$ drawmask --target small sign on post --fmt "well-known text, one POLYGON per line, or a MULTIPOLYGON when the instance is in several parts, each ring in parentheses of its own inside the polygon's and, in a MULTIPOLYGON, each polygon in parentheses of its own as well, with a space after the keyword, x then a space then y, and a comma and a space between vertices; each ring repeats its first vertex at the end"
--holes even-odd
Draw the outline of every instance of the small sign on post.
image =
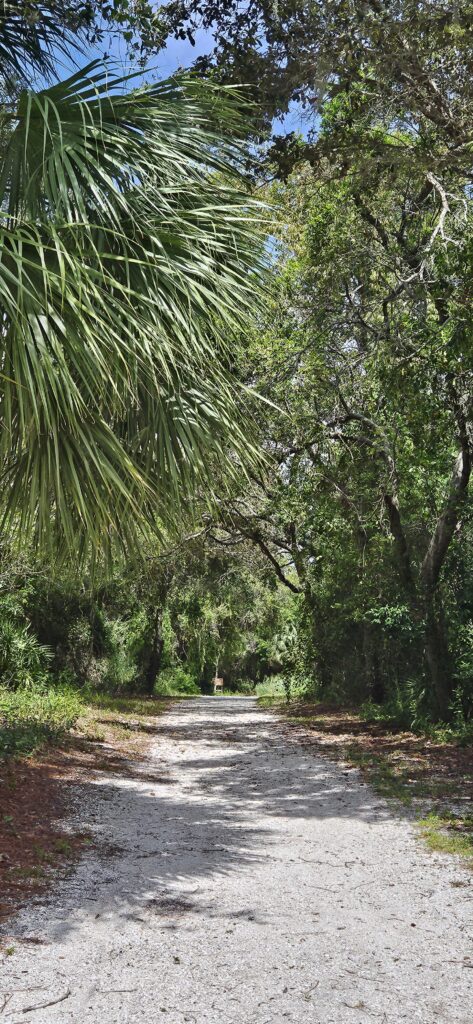
POLYGON ((213 682, 213 691, 214 695, 219 692, 223 694, 224 681, 222 677, 215 676, 213 682))

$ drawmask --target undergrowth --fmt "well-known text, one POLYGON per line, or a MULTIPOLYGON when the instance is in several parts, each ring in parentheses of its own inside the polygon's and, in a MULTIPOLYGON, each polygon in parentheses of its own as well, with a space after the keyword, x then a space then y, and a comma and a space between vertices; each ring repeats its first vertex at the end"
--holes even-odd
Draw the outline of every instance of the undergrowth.
POLYGON ((421 713, 418 706, 414 701, 410 704, 404 704, 397 700, 393 700, 383 705, 376 704, 370 701, 363 704, 360 709, 360 717, 366 721, 384 723, 396 729, 406 729, 418 735, 424 735, 436 742, 443 743, 454 743, 467 746, 473 745, 473 719, 465 717, 455 693, 451 703, 451 715, 448 722, 432 722, 428 716, 421 713))
POLYGON ((77 720, 83 707, 83 702, 78 692, 70 688, 59 688, 46 685, 36 685, 12 690, 4 686, 0 687, 0 759, 20 755, 30 755, 48 743, 55 742, 71 728, 77 720))
POLYGON ((162 696, 155 697, 151 696, 149 697, 137 695, 112 695, 95 691, 84 690, 83 695, 83 701, 86 708, 95 709, 126 714, 150 716, 161 713, 165 698, 162 696))

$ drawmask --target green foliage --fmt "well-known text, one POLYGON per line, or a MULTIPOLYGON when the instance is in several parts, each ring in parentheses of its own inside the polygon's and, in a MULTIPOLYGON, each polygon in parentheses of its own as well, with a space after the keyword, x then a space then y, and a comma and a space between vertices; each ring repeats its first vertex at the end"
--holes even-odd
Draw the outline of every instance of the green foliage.
POLYGON ((52 653, 48 647, 40 643, 30 628, 17 595, 5 595, 0 600, 0 684, 15 690, 21 687, 26 687, 47 681, 52 653))
POLYGON ((216 673, 224 678, 225 688, 231 691, 240 689, 242 679, 253 685, 267 673, 280 669, 279 635, 290 612, 286 595, 269 580, 265 565, 254 553, 249 545, 243 545, 235 551, 228 550, 213 539, 208 542, 195 541, 182 548, 177 556, 167 562, 166 612, 163 617, 163 667, 183 665, 205 690, 209 690, 212 679, 216 673))
POLYGON ((460 819, 444 812, 438 813, 434 811, 418 822, 420 826, 424 839, 431 850, 437 852, 453 854, 469 859, 473 864, 473 821, 472 817, 460 819))
POLYGON ((267 677, 255 686, 255 693, 258 698, 276 698, 283 699, 286 695, 286 690, 283 679, 279 676, 275 676, 273 677, 267 677))
POLYGON ((135 548, 147 529, 172 531, 197 487, 206 486, 210 500, 215 459, 233 475, 237 462, 254 463, 256 454, 239 415, 240 395, 230 367, 231 337, 256 305, 262 259, 258 205, 248 194, 241 175, 246 150, 239 141, 244 124, 237 99, 227 90, 183 76, 134 89, 98 61, 37 93, 28 88, 0 102, 0 203, 5 215, 0 226, 0 298, 2 353, 0 458, 5 481, 1 522, 22 542, 31 540, 56 559, 59 551, 77 561, 91 554, 101 563, 115 543, 135 548))
MULTIPOLYGON (((99 662, 100 675, 97 686, 110 692, 121 691, 132 688, 136 681, 137 669, 134 653, 136 646, 136 616, 127 622, 121 619, 105 620, 107 629, 107 640, 104 655, 99 662)), ((89 676, 89 683, 92 681, 89 676)))
MULTIPOLYGON (((323 700, 389 703, 396 718, 407 725, 431 717, 444 721, 453 714, 451 697, 460 684, 463 715, 471 714, 473 695, 469 650, 473 605, 471 586, 471 507, 468 492, 472 456, 471 403, 473 364, 465 324, 471 320, 465 299, 471 277, 470 241, 473 225, 470 201, 460 222, 453 209, 442 211, 441 188, 459 197, 463 190, 461 174, 445 172, 448 185, 437 187, 416 163, 370 166, 365 159, 362 137, 359 150, 350 149, 344 172, 327 150, 324 166, 299 166, 286 183, 273 185, 270 196, 279 204, 272 233, 279 243, 266 316, 248 343, 246 372, 272 404, 256 411, 262 444, 274 454, 275 463, 261 483, 257 480, 230 512, 242 534, 253 538, 288 588, 298 593, 287 675, 300 674, 323 700), (449 215, 451 239, 442 236, 443 217, 449 215)), ((400 144, 398 128, 384 128, 384 141, 400 144)), ((366 137, 374 125, 366 121, 366 137)))
POLYGON ((457 686, 454 692, 455 708, 455 714, 465 715, 467 708, 473 708, 473 620, 467 620, 456 624, 457 628, 453 632, 452 644, 455 658, 455 678, 457 682, 457 686))
POLYGON ((0 52, 16 47, 4 75, 0 125, 3 155, 0 190, 5 215, 0 273, 3 350, 0 402, 5 523, 52 550, 70 550, 75 564, 93 553, 95 577, 78 580, 29 565, 6 580, 0 622, 4 680, 13 688, 62 676, 101 692, 192 693, 208 689, 216 672, 229 692, 256 692, 263 699, 310 697, 353 704, 401 727, 470 741, 473 706, 473 525, 469 487, 472 460, 472 322, 473 222, 471 199, 471 2, 454 13, 443 0, 425 6, 404 0, 392 8, 348 2, 266 4, 256 0, 245 7, 205 0, 160 5, 94 2, 69 17, 47 0, 28 31, 23 3, 0 10, 0 52), (112 80, 98 64, 40 92, 8 84, 23 55, 25 68, 51 72, 55 44, 95 31, 99 16, 145 53, 172 34, 192 38, 198 23, 212 28, 212 54, 197 67, 212 72, 212 87, 192 75, 136 90, 129 81, 112 80), (273 163, 264 216, 246 188, 243 135, 264 129, 296 99, 307 104, 308 138, 279 136, 270 154, 273 163), (248 83, 257 102, 256 120, 243 120, 222 80, 248 83), (271 274, 260 302, 261 237, 270 234, 271 274), (113 565, 115 541, 139 548, 143 560, 113 565), (150 532, 170 533, 180 524, 174 549, 157 548, 150 532), (100 578, 106 555, 112 572, 100 578), (264 403, 240 384, 261 392, 264 403))
POLYGON ((40 3, 36 0, 1 0, 0 9, 0 60, 2 68, 2 76, 10 84, 22 81, 27 77, 27 73, 38 72, 47 75, 53 73, 57 56, 64 56, 74 45, 74 32, 80 31, 87 21, 87 5, 80 0, 68 0, 67 13, 61 0, 44 0, 40 3))
POLYGON ((232 678, 231 687, 231 692, 235 692, 244 695, 254 695, 256 686, 254 680, 243 677, 232 678))
POLYGON ((473 742, 473 720, 464 713, 464 696, 461 686, 457 688, 450 703, 448 722, 433 722, 425 698, 425 693, 420 691, 417 682, 408 681, 401 692, 390 695, 383 704, 377 704, 366 700, 360 707, 360 716, 369 722, 376 721, 385 723, 395 729, 402 729, 429 736, 435 743, 453 743, 459 746, 470 746, 473 742))
POLYGON ((407 680, 402 687, 390 695, 383 704, 376 704, 371 701, 367 701, 362 704, 360 711, 361 716, 370 721, 385 721, 397 728, 413 731, 425 732, 428 728, 428 718, 425 702, 425 693, 419 689, 419 685, 415 681, 407 680))
POLYGON ((200 694, 200 690, 194 677, 182 667, 176 666, 176 667, 164 669, 160 674, 155 689, 156 694, 168 696, 177 696, 181 694, 188 695, 196 695, 200 694))
POLYGON ((403 603, 396 605, 377 606, 366 609, 365 618, 366 622, 379 626, 384 631, 395 634, 400 638, 404 636, 406 640, 410 638, 415 631, 416 626, 412 619, 409 607, 403 603))
POLYGON ((32 754, 47 743, 56 741, 74 725, 82 710, 82 703, 76 691, 70 688, 35 683, 13 691, 4 686, 0 686, 0 759, 13 756, 32 754))
POLYGON ((270 154, 279 173, 286 176, 302 156, 324 171, 326 154, 342 175, 354 149, 360 151, 366 171, 385 165, 393 170, 401 163, 418 159, 434 173, 449 162, 459 164, 459 154, 470 174, 469 129, 473 103, 470 65, 473 16, 471 0, 456 4, 443 0, 420 4, 415 0, 400 0, 395 4, 362 3, 357 0, 276 0, 252 0, 242 9, 239 4, 210 0, 162 0, 156 17, 164 40, 169 36, 193 39, 198 28, 208 28, 208 53, 196 59, 196 69, 208 70, 227 81, 247 84, 258 106, 262 125, 269 134, 273 119, 303 106, 305 139, 279 124, 270 154), (325 130, 321 134, 319 118, 325 130))
MULTIPOLYGON (((0 638, 14 632, 17 642, 29 638, 30 676, 33 682, 62 680, 90 695, 94 693, 126 697, 138 692, 171 694, 208 692, 217 665, 228 692, 253 693, 256 682, 288 665, 293 612, 290 596, 272 584, 263 561, 256 557, 249 546, 239 547, 237 553, 221 550, 214 542, 204 543, 199 538, 164 556, 148 548, 144 561, 116 566, 113 576, 88 585, 65 573, 49 578, 46 568, 38 573, 35 562, 18 563, 4 552, 4 594, 0 606, 0 638), (42 652, 44 661, 33 661, 32 652, 42 652)), ((23 664, 17 657, 3 677, 12 687, 26 680, 23 664)))

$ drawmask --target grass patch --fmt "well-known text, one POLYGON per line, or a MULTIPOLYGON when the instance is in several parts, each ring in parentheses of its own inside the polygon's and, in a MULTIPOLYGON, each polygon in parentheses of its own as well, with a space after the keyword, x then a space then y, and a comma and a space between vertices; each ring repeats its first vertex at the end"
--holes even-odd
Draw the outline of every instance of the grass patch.
POLYGON ((25 867, 15 867, 11 869, 11 876, 20 880, 27 881, 31 880, 35 881, 45 878, 45 872, 43 867, 36 865, 25 867))
POLYGON ((40 687, 26 687, 13 691, 5 687, 0 687, 0 760, 16 756, 29 756, 48 744, 56 742, 70 730, 77 720, 83 707, 82 701, 78 693, 71 689, 60 689, 40 687))
POLYGON ((468 815, 463 817, 444 811, 433 811, 419 821, 419 826, 427 845, 432 851, 457 855, 470 860, 473 868, 473 816, 468 815))
POLYGON ((179 693, 174 697, 163 695, 151 697, 124 695, 115 696, 88 690, 77 690, 71 687, 57 687, 38 685, 13 690, 0 686, 0 761, 15 757, 28 757, 48 746, 61 745, 73 728, 90 742, 106 742, 124 737, 131 719, 151 719, 161 715, 173 698, 190 699, 195 695, 179 693), (115 715, 115 721, 112 728, 112 720, 115 715))
POLYGON ((286 694, 282 680, 277 677, 268 677, 255 686, 255 695, 259 698, 259 702, 264 706, 268 702, 277 702, 285 698, 286 694))
POLYGON ((386 798, 396 799, 405 805, 411 804, 413 796, 412 790, 407 783, 408 769, 390 763, 388 758, 378 755, 363 753, 357 748, 352 746, 346 749, 346 759, 353 765, 359 768, 376 791, 386 798))
POLYGON ((257 702, 259 707, 266 708, 266 707, 273 708, 278 708, 282 705, 281 698, 274 696, 265 695, 263 696, 259 696, 257 702))
POLYGON ((97 692, 98 691, 84 691, 83 698, 85 703, 89 709, 95 709, 139 716, 143 715, 148 716, 155 714, 161 714, 162 710, 163 699, 153 697, 131 696, 115 696, 97 692))
POLYGON ((120 765, 123 757, 140 756, 146 752, 150 736, 154 736, 159 728, 156 720, 174 703, 175 698, 159 696, 146 697, 142 696, 120 695, 114 696, 95 692, 91 693, 86 691, 84 695, 84 703, 83 710, 71 735, 71 742, 95 746, 96 767, 100 767, 96 757, 102 754, 99 744, 105 744, 103 769, 110 759, 106 746, 112 747, 118 757, 115 766, 109 764, 110 770, 121 770, 120 765))
POLYGON ((75 733, 92 743, 103 743, 126 742, 131 736, 133 729, 162 715, 169 705, 169 699, 152 697, 112 696, 104 694, 95 694, 86 693, 81 715, 76 724, 75 733))

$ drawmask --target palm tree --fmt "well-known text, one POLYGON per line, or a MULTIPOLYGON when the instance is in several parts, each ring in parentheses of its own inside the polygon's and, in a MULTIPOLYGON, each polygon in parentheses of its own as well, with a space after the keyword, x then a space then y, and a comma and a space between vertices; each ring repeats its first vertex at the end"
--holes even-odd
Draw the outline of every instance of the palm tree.
POLYGON ((231 468, 248 455, 248 442, 239 423, 237 391, 228 371, 234 332, 248 316, 258 290, 260 249, 257 214, 238 177, 243 152, 233 140, 242 130, 234 103, 223 90, 183 77, 135 89, 98 62, 39 91, 14 87, 21 65, 44 71, 52 58, 45 45, 65 40, 46 23, 21 29, 16 6, 5 1, 0 12, 0 54, 9 53, 0 114, 0 135, 4 143, 0 160, 0 305, 1 327, 0 398, 3 528, 73 555, 136 542, 144 523, 173 524, 198 487, 211 491, 215 464, 231 468))

